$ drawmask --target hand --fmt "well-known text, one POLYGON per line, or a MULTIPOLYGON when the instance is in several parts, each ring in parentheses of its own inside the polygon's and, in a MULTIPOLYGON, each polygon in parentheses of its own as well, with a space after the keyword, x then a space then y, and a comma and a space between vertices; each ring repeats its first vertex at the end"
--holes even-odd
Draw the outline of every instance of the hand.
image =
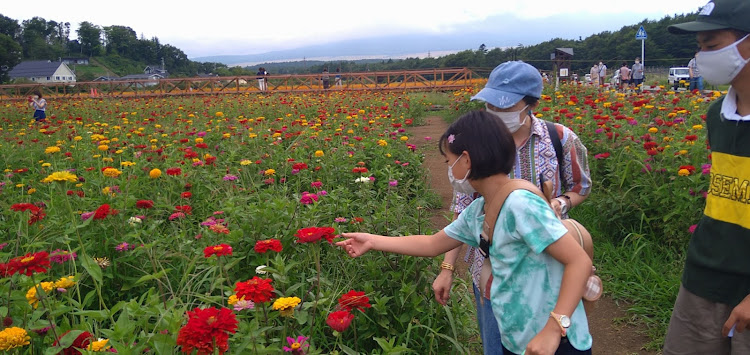
POLYGON ((557 198, 553 198, 550 202, 550 206, 551 206, 555 214, 558 218, 562 218, 562 206, 560 202, 557 198))
POLYGON ((735 328, 735 332, 740 333, 747 329, 750 324, 750 295, 749 295, 733 309, 728 319, 725 323, 722 329, 722 336, 727 337, 729 332, 733 326, 735 328))
POLYGON ((454 277, 453 271, 449 270, 441 269, 441 271, 434 281, 432 286, 435 296, 437 302, 442 305, 446 305, 446 304, 450 297, 450 292, 452 284, 454 277))
POLYGON ((376 235, 365 233, 342 233, 342 237, 347 238, 346 240, 336 243, 336 245, 341 247, 345 249, 348 254, 352 257, 357 257, 362 255, 368 251, 373 248, 373 240, 376 235))
POLYGON ((560 344, 561 338, 561 330, 556 321, 550 318, 544 328, 531 340, 526 349, 525 354, 530 355, 554 355, 560 344))

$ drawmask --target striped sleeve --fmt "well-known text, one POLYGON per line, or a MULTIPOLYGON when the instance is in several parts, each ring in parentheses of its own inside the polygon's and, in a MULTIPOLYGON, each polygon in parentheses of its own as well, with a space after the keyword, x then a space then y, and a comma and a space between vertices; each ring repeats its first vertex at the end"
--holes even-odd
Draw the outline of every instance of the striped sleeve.
POLYGON ((562 138, 564 161, 563 171, 565 191, 575 192, 581 195, 588 195, 591 190, 592 181, 591 179, 588 161, 587 149, 573 131, 566 127, 561 125, 556 125, 559 134, 562 138))

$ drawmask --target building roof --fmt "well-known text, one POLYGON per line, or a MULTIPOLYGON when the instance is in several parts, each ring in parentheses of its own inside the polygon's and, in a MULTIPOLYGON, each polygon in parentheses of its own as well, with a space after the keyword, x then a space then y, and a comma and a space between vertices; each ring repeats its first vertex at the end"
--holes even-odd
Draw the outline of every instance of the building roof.
POLYGON ((139 80, 146 79, 150 80, 163 78, 163 76, 159 74, 130 74, 132 75, 127 75, 119 78, 119 80, 139 80))
POLYGON ((573 48, 556 48, 557 51, 560 51, 571 56, 575 55, 574 54, 574 52, 573 48))
POLYGON ((65 65, 61 62, 43 61, 24 61, 15 66, 9 73, 9 77, 14 78, 43 77, 44 77, 53 75, 61 65, 65 65))

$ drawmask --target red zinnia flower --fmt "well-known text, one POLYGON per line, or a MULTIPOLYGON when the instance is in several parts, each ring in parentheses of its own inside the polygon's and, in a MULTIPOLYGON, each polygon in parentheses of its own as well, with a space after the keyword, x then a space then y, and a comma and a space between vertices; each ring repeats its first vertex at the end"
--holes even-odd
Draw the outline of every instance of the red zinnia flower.
POLYGON ((166 170, 166 174, 170 176, 178 176, 182 174, 182 172, 181 168, 169 168, 166 170))
POLYGON ((303 170, 308 169, 308 165, 306 163, 302 162, 298 163, 294 163, 292 168, 298 170, 303 170))
POLYGON ((211 257, 212 255, 223 256, 232 256, 232 247, 227 244, 220 244, 213 246, 209 246, 204 249, 204 257, 207 258, 211 257))
POLYGON ((17 273, 31 276, 33 272, 41 273, 45 273, 50 266, 49 254, 45 251, 41 251, 33 254, 27 253, 26 255, 17 257, 10 260, 8 264, 7 271, 9 275, 13 275, 17 273))
POLYGON ((310 243, 319 241, 321 238, 325 238, 331 244, 335 236, 335 229, 331 227, 310 227, 308 228, 303 228, 298 230, 294 236, 298 238, 297 243, 310 243))
POLYGON ((94 215, 94 220, 100 220, 106 218, 107 215, 112 214, 114 214, 110 212, 110 207, 108 204, 104 204, 97 208, 94 215))
POLYGON ((274 288, 273 288, 271 279, 264 279, 256 276, 244 282, 236 282, 235 291, 238 299, 242 299, 243 297, 247 300, 253 301, 255 303, 269 302, 273 297, 274 288))
POLYGON ((270 239, 266 240, 257 241, 253 249, 258 253, 262 254, 267 252, 268 250, 272 250, 276 252, 282 251, 282 244, 279 240, 275 239, 270 239))
POLYGON ((336 331, 341 332, 345 331, 350 325, 354 317, 355 316, 348 311, 344 310, 341 310, 330 313, 327 318, 326 322, 332 329, 336 331))
POLYGON ((8 277, 11 276, 10 271, 9 264, 5 263, 0 263, 0 278, 8 277))
POLYGON ((204 309, 195 308, 193 311, 187 311, 188 319, 188 323, 179 330, 177 341, 177 345, 180 345, 182 353, 191 354, 195 349, 199 355, 209 354, 213 354, 216 346, 220 354, 224 354, 228 349, 228 343, 229 333, 236 333, 238 322, 233 312, 226 308, 217 309, 213 307, 204 309))
POLYGON ((151 200, 138 200, 136 203, 136 208, 143 209, 149 209, 153 208, 154 204, 155 203, 151 200))
POLYGON ((19 203, 11 205, 11 210, 16 211, 30 211, 31 215, 28 221, 28 224, 31 225, 44 218, 46 215, 43 208, 42 208, 30 203, 19 203))
POLYGON ((192 197, 192 193, 190 192, 184 192, 181 194, 181 198, 188 199, 192 197))
POLYGON ((188 205, 183 205, 179 206, 176 206, 175 208, 175 212, 182 212, 188 215, 191 215, 192 213, 192 207, 188 205))
MULTIPOLYGON (((84 331, 76 337, 76 338, 70 346, 64 349, 58 354, 69 355, 78 355, 82 353, 78 349, 86 349, 94 338, 92 334, 86 331, 84 331)), ((61 335, 53 344, 53 346, 58 346, 60 339, 70 332, 70 330, 61 335)))
POLYGON ((370 308, 369 299, 365 294, 365 292, 361 291, 350 290, 349 292, 341 296, 338 302, 342 309, 350 311, 357 309, 364 312, 363 308, 370 308))

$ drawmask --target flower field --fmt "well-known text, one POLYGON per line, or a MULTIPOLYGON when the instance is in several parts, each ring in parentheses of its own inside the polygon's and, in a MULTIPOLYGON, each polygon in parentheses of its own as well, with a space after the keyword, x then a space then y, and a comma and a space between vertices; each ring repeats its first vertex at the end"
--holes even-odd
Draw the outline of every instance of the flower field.
MULTIPOLYGON (((468 351, 466 341, 474 335, 471 298, 454 296, 450 308, 433 301, 430 286, 437 269, 435 260, 374 253, 352 260, 329 243, 341 232, 362 231, 395 235, 430 233, 429 210, 440 203, 427 186, 421 156, 407 128, 420 123, 430 102, 420 93, 334 92, 326 94, 228 95, 179 98, 50 100, 47 123, 34 123, 25 101, 0 106, 0 154, 5 170, 0 185, 0 318, 0 349, 20 353, 77 354, 73 348, 124 353, 331 353, 367 353, 468 351)), ((584 207, 598 212, 579 217, 595 233, 617 240, 634 233, 659 243, 680 246, 688 240, 690 227, 700 217, 710 168, 702 116, 714 96, 664 91, 648 95, 624 94, 581 86, 563 86, 559 93, 548 88, 537 113, 544 119, 560 121, 573 129, 588 146, 594 189, 584 207)), ((478 105, 468 101, 476 86, 445 95, 453 117, 478 105)))

